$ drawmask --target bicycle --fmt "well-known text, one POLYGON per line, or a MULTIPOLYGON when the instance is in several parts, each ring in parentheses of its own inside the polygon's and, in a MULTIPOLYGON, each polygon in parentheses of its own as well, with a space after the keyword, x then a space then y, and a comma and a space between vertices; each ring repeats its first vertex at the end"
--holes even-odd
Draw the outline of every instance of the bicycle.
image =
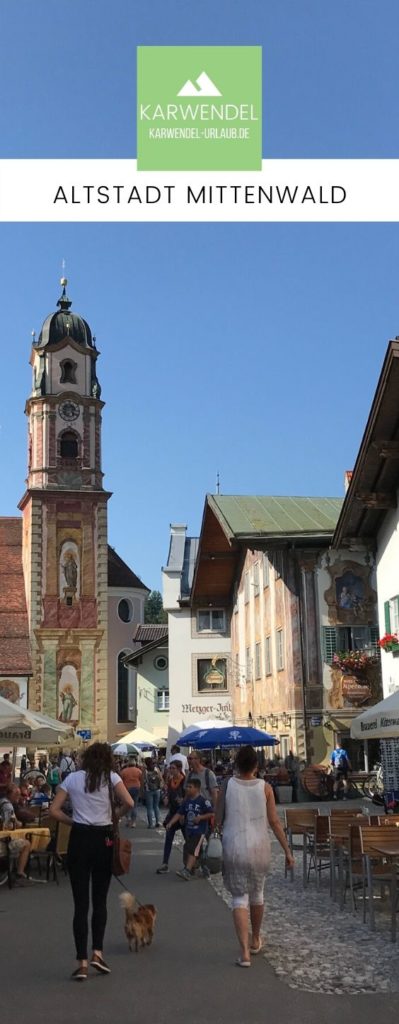
POLYGON ((383 798, 384 791, 383 774, 382 765, 378 762, 373 769, 375 773, 374 777, 368 779, 365 783, 363 787, 364 794, 370 799, 372 800, 376 797, 383 798))

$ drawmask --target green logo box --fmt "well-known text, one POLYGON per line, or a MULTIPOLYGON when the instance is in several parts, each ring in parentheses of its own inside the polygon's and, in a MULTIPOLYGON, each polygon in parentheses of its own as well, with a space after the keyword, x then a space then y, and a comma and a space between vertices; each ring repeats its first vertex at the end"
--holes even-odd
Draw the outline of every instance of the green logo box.
POLYGON ((140 46, 137 53, 137 170, 169 171, 226 170, 262 170, 262 50, 260 46, 140 46))

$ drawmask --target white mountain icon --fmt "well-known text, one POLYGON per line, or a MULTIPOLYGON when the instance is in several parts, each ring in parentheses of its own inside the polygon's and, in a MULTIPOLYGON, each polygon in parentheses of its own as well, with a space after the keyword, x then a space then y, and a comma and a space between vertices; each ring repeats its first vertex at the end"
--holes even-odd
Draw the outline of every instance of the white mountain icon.
POLYGON ((196 85, 189 78, 178 93, 177 96, 207 96, 220 96, 222 95, 210 78, 205 72, 202 72, 196 80, 196 85))

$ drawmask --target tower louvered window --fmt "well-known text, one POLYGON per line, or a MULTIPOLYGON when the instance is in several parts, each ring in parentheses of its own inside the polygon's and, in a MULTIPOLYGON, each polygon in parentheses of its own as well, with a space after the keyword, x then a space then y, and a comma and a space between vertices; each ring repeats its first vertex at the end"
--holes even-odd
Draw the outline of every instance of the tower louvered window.
POLYGON ((78 441, 75 433, 71 431, 67 431, 63 433, 60 442, 60 450, 61 458, 72 459, 78 459, 78 441))

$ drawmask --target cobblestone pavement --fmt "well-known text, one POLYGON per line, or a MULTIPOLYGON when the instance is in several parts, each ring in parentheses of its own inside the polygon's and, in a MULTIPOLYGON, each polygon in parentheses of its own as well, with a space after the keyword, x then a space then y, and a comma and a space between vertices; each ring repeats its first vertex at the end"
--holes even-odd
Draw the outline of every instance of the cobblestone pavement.
MULTIPOLYGON (((303 890, 302 879, 302 853, 297 851, 294 882, 284 878, 284 858, 279 844, 272 840, 272 862, 266 885, 263 937, 265 949, 264 957, 279 978, 292 988, 322 993, 339 994, 386 993, 399 992, 398 945, 390 942, 390 920, 388 912, 382 912, 379 906, 376 911, 376 931, 371 933, 367 923, 363 925, 361 899, 357 899, 358 907, 356 915, 351 913, 349 893, 343 911, 329 896, 328 870, 322 876, 320 890, 316 890, 313 871, 308 887, 303 890)), ((232 898, 223 885, 222 875, 210 877, 210 883, 219 897, 230 907, 232 898)), ((182 845, 181 837, 177 834, 175 844, 182 845)), ((321 812, 328 811, 325 804, 321 812)))
MULTIPOLYGON (((397 945, 390 942, 390 922, 388 914, 376 912, 376 932, 372 933, 362 921, 361 899, 355 916, 351 913, 348 896, 343 911, 329 897, 329 883, 324 877, 318 892, 312 877, 306 890, 302 885, 301 854, 297 854, 297 867, 293 884, 284 878, 284 863, 281 848, 273 841, 273 861, 266 885, 264 930, 265 959, 274 969, 277 975, 291 987, 308 991, 343 994, 398 992, 399 988, 397 945)), ((221 875, 214 875, 210 880, 214 889, 225 902, 230 904, 230 896, 224 887, 221 875)))

